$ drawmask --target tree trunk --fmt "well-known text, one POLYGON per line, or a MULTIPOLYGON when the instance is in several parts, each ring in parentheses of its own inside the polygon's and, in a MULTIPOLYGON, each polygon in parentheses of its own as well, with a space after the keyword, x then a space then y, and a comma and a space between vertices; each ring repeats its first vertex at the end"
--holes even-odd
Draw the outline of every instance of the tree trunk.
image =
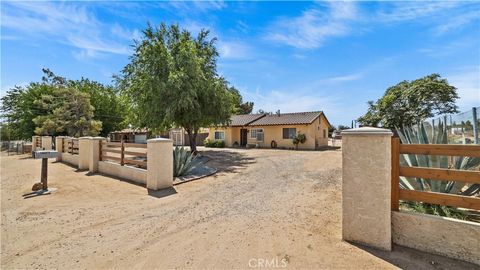
POLYGON ((193 134, 191 131, 189 135, 189 140, 190 148, 192 153, 195 154, 197 153, 196 140, 197 134, 194 130, 193 134))

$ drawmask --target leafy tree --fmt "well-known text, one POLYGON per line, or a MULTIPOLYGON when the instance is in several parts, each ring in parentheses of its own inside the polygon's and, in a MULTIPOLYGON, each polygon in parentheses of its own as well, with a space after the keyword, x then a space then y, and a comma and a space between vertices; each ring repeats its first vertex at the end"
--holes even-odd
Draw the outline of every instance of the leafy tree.
POLYGON ((350 127, 348 126, 342 125, 338 125, 337 129, 339 130, 343 130, 350 129, 350 127))
POLYGON ((131 113, 129 121, 136 126, 162 131, 175 126, 184 128, 189 135, 191 151, 196 153, 196 139, 199 128, 213 125, 226 124, 234 111, 232 94, 228 89, 227 82, 216 73, 216 62, 218 55, 215 45, 216 38, 208 39, 209 31, 202 30, 195 39, 187 30, 181 30, 178 25, 167 26, 162 24, 155 28, 149 25, 143 32, 143 38, 135 43, 134 53, 130 59, 130 63, 125 66, 119 79, 119 85, 131 104, 131 113))
POLYGON ((12 131, 11 133, 12 139, 30 139, 34 131, 36 126, 33 119, 39 115, 45 115, 52 112, 42 106, 38 102, 42 97, 42 95, 48 95, 53 92, 53 88, 44 83, 31 83, 25 87, 16 86, 8 91, 5 96, 1 98, 2 104, 1 109, 3 118, 5 119, 12 131))
POLYGON ((110 132, 123 129, 126 125, 125 118, 127 107, 127 103, 120 96, 117 89, 111 86, 106 85, 83 78, 79 80, 68 80, 68 86, 77 89, 83 93, 87 93, 90 97, 90 103, 95 109, 94 118, 102 123, 102 129, 100 133, 101 136, 107 136, 110 132))
MULTIPOLYGON (((99 122, 91 122, 95 120, 102 122, 103 129, 101 134, 105 136, 110 131, 122 128, 124 124, 124 116, 126 109, 125 103, 114 88, 87 79, 75 80, 68 80, 64 77, 58 76, 48 69, 43 69, 44 76, 40 82, 33 82, 24 87, 15 87, 9 90, 1 100, 2 104, 1 109, 3 117, 11 129, 11 139, 29 139, 34 134, 34 130, 40 134, 63 135, 98 134, 99 122), (84 114, 78 119, 68 118, 69 110, 74 108, 82 108, 84 114), (95 108, 95 115, 92 119, 90 104, 95 108), (83 127, 91 124, 92 130, 87 132, 83 127), (70 120, 68 124, 65 119, 70 120)), ((75 111, 74 116, 80 115, 75 111)))
POLYGON ((77 89, 72 87, 57 87, 51 95, 44 95, 39 102, 43 108, 52 112, 50 114, 40 115, 34 118, 33 121, 36 125, 35 133, 39 135, 46 135, 65 134, 77 137, 88 135, 93 136, 98 135, 102 127, 102 122, 93 120, 94 113, 94 108, 90 103, 90 96, 86 93, 81 92, 77 89))
POLYGON ((252 112, 254 104, 253 102, 243 102, 243 99, 239 91, 239 90, 232 86, 229 89, 233 96, 233 101, 235 109, 235 114, 249 114, 252 112))
POLYGON ((379 99, 375 102, 371 101, 368 102, 369 106, 367 113, 358 119, 361 125, 366 126, 380 126, 391 128, 412 125, 439 114, 449 114, 458 112, 455 104, 455 100, 459 98, 455 87, 450 85, 446 79, 442 79, 439 74, 432 74, 413 81, 403 81, 394 86, 388 88, 383 97, 379 99))

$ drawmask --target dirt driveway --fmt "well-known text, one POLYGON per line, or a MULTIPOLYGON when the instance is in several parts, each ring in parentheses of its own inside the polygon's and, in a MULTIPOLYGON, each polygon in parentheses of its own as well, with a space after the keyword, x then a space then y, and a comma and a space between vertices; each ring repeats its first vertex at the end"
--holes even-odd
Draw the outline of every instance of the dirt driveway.
POLYGON ((174 190, 148 193, 144 187, 98 174, 90 175, 60 163, 49 163, 49 185, 58 189, 54 194, 24 199, 21 195, 28 192, 35 179, 39 178, 40 161, 18 156, 1 157, 1 263, 2 269, 25 268, 59 268, 63 269, 108 268, 132 269, 177 268, 263 268, 266 260, 269 267, 341 269, 404 268, 427 269, 468 268, 472 265, 398 247, 390 254, 355 246, 341 241, 341 154, 340 150, 317 152, 270 150, 209 150, 201 149, 202 153, 211 157, 210 166, 217 166, 221 172, 207 178, 175 186, 174 190))

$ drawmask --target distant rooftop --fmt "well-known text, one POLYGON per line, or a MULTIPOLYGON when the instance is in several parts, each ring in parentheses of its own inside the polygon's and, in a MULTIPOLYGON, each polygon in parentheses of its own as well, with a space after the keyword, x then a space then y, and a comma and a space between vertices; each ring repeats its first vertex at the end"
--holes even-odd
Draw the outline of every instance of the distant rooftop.
POLYGON ((141 133, 139 134, 143 133, 147 133, 149 132, 148 129, 136 129, 128 128, 118 131, 113 131, 109 133, 118 133, 116 134, 123 133, 138 133, 136 134, 141 133))

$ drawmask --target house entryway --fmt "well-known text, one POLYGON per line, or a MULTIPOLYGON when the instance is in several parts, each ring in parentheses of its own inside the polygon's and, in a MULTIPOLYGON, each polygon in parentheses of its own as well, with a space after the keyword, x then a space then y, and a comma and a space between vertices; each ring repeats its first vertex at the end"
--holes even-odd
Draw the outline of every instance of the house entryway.
POLYGON ((245 147, 247 144, 247 138, 248 130, 246 129, 240 129, 240 145, 241 147, 245 147))

